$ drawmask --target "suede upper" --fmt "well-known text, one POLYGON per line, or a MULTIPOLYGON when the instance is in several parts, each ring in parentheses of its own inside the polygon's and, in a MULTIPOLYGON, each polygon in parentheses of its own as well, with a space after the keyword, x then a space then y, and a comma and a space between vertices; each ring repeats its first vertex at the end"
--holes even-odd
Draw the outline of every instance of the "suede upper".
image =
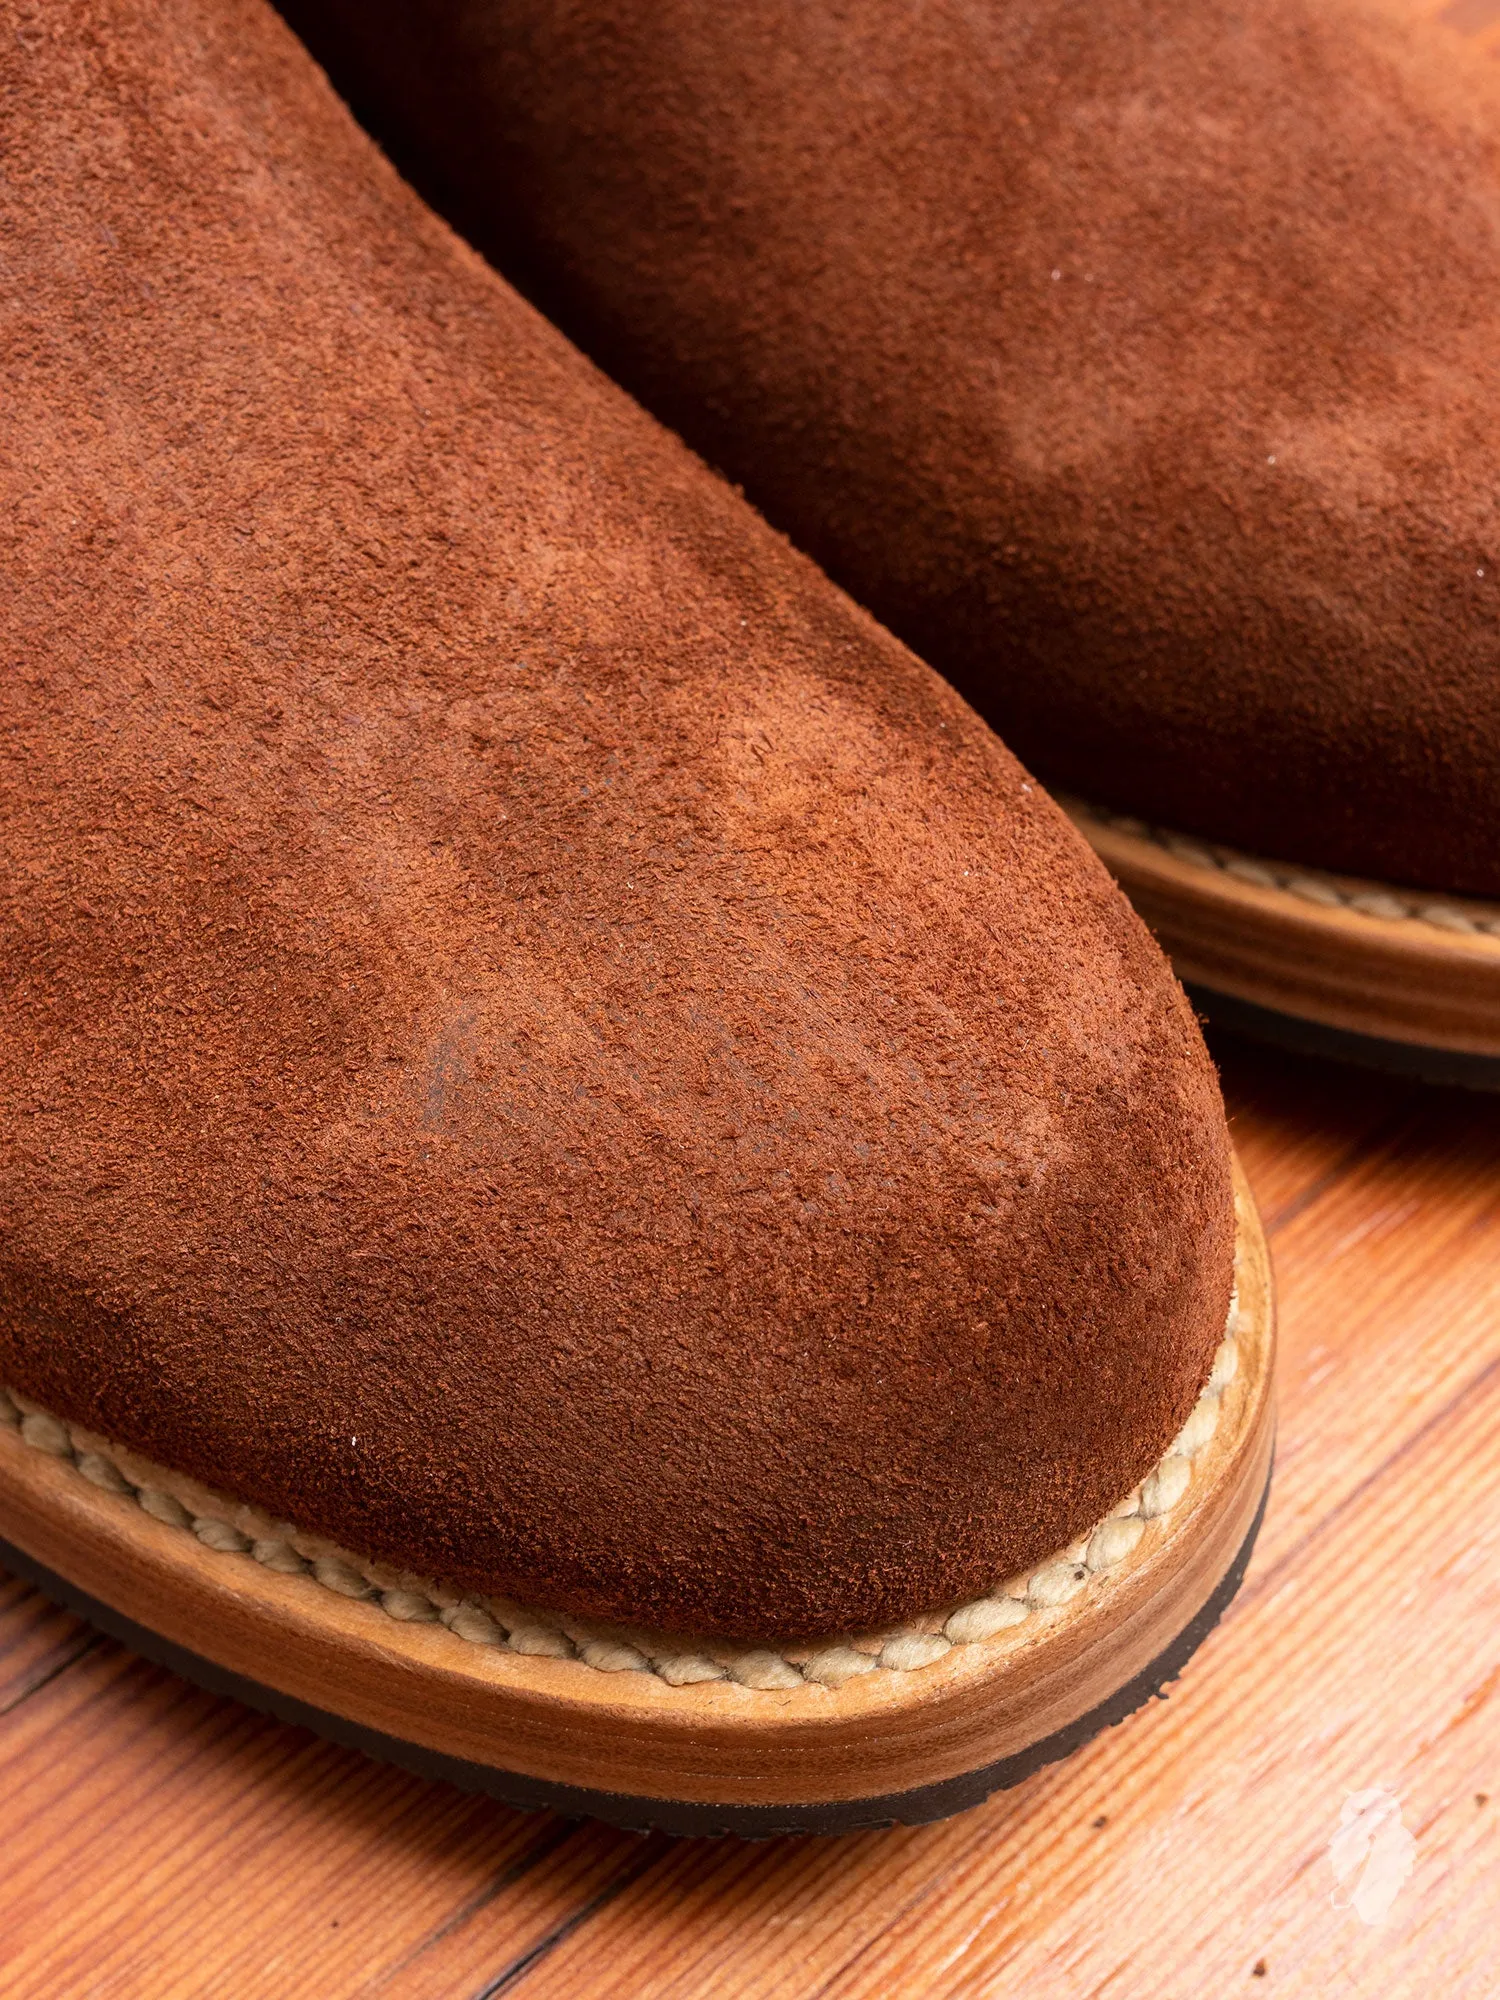
POLYGON ((0 1382, 196 1478, 390 1562, 549 1606, 731 1633, 835 1631, 959 1598, 1067 1542, 1149 1470, 1191 1408, 1225 1321, 1233 1245, 1227 1138, 1211 1063, 1159 951, 1062 816, 971 711, 497 280, 396 180, 283 25, 253 0, 79 0, 1 43, 5 246, 0 737, 0 1382))
POLYGON ((418 181, 591 352, 735 478, 803 546, 957 684, 1042 774, 1107 804, 1273 856, 1461 892, 1500 894, 1500 496, 1492 444, 1500 380, 1500 71, 1464 39, 1483 9, 1421 10, 1400 0, 859 0, 289 0, 288 11, 418 181))

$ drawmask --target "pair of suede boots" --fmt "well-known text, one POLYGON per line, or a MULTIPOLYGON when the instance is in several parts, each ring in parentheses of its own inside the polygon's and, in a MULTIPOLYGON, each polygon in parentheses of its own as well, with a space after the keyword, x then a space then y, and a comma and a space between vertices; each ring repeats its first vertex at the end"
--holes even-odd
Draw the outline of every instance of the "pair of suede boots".
POLYGON ((508 1797, 684 1830, 834 1828, 950 1812, 1071 1747, 1175 1675, 1243 1573, 1269 1474, 1271 1327, 1265 1256, 1191 1005, 1080 824, 1198 979, 1250 1019, 1410 1066, 1500 1069, 1500 747, 1500 551, 1489 461, 1500 122, 1440 29, 1376 6, 963 6, 296 0, 290 20, 404 171, 549 317, 521 298, 397 177, 288 27, 257 0, 92 0, 16 16, 6 65, 5 956, 0 1522, 13 1562, 159 1658, 369 1748, 508 1797), (556 329, 742 485, 791 543, 556 329))

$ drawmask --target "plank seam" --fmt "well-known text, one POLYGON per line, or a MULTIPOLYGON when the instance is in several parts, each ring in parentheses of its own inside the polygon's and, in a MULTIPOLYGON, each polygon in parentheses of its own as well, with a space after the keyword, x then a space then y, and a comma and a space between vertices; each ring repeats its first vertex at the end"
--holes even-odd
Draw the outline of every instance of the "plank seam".
POLYGON ((553 1931, 506 1967, 502 1972, 471 1996, 471 2000, 498 2000, 498 1996, 513 1989, 556 1949, 656 1865, 666 1844, 666 1837, 653 1834, 645 1837, 646 1851, 597 1892, 584 1906, 555 1927, 553 1931))

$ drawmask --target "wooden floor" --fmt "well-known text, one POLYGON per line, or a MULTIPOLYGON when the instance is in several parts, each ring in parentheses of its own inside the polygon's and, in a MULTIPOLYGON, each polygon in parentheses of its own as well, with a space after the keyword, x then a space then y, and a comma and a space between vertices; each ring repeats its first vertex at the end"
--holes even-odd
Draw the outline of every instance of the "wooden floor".
POLYGON ((835 1841, 677 1843, 519 1814, 412 1780, 183 1687, 9 1581, 0 1581, 0 1994, 7 2000, 344 2000, 471 2000, 519 1991, 526 2000, 739 2000, 1143 1997, 1500 1995, 1500 1103, 1316 1067, 1219 1041, 1239 1143, 1272 1235, 1282 1301, 1281 1436, 1272 1507, 1243 1594, 1174 1692, 1062 1765, 955 1822, 835 1841), (1414 1867, 1379 1925, 1378 1854, 1339 1884, 1328 1851, 1348 1795, 1385 1787, 1415 1841, 1414 1867))

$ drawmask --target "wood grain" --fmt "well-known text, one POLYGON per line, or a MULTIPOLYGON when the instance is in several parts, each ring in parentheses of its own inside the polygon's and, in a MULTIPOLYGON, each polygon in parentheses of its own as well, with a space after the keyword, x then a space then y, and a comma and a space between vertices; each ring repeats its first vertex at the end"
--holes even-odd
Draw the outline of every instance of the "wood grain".
POLYGON ((674 1843, 535 1819, 415 1781, 193 1693, 87 1634, 18 1587, 0 1596, 0 1991, 8 2000, 85 1994, 111 2000, 274 2000, 301 1994, 459 2000, 513 1993, 583 2000, 863 2000, 867 1997, 1258 1995, 1487 1998, 1500 1990, 1500 1127, 1493 1102, 1311 1065, 1220 1042, 1238 1146, 1258 1193, 1278 1261, 1282 1337, 1278 1484, 1245 1591, 1173 1693, 1061 1766, 948 1825, 826 1841, 674 1843), (1377 1784, 1394 1789, 1416 1842, 1416 1869, 1379 1929, 1335 1904, 1327 1849, 1346 1793, 1377 1784))

